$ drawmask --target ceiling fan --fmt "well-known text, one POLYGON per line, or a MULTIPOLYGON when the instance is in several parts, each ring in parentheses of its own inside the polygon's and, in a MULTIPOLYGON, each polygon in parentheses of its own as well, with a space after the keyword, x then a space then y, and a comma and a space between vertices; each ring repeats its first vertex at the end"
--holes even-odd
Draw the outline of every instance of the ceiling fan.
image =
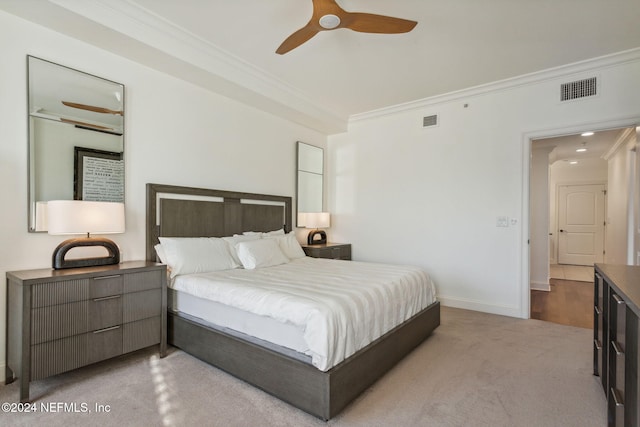
POLYGON ((70 107, 100 113, 110 114, 117 115, 123 115, 123 111, 113 110, 106 108, 77 103, 66 101, 61 101, 64 105, 70 107))
POLYGON ((380 15, 364 13, 348 12, 343 9, 333 0, 313 0, 313 13, 309 22, 302 28, 290 35, 275 51, 279 54, 284 54, 301 45, 321 31, 331 30, 339 28, 347 28, 358 32, 388 34, 392 34, 410 32, 418 22, 404 19, 380 15))

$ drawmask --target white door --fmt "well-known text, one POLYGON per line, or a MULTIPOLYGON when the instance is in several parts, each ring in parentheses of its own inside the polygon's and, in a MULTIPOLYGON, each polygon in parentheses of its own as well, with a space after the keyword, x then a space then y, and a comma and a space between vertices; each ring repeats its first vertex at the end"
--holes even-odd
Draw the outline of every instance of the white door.
POLYGON ((596 184, 592 185, 563 185, 558 188, 558 264, 589 265, 603 261, 604 245, 605 197, 605 184, 596 184))

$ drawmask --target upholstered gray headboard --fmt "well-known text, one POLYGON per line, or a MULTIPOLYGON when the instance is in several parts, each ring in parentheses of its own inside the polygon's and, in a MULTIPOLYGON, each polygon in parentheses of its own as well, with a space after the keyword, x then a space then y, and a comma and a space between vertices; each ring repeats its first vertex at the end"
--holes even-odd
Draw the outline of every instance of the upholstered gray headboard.
POLYGON ((146 260, 156 261, 154 246, 159 242, 158 237, 218 237, 229 236, 247 231, 269 231, 284 228, 287 233, 292 228, 292 197, 227 191, 157 184, 147 184, 146 217, 146 260))

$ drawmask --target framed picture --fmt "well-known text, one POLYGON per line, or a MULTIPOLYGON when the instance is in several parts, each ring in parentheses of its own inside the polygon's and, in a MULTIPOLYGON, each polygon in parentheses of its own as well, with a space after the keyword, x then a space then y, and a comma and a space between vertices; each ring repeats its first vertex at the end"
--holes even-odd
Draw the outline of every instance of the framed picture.
POLYGON ((121 152, 114 152, 82 147, 74 147, 74 200, 100 201, 117 202, 124 202, 124 164, 123 157, 121 152))

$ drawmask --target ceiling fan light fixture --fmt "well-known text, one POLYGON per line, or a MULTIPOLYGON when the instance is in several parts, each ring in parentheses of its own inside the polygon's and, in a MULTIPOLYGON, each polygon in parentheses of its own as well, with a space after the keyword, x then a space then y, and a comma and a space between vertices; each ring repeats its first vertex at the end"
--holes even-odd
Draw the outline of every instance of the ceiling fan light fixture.
POLYGON ((326 14, 319 19, 319 25, 323 28, 328 30, 333 29, 339 26, 341 22, 340 18, 337 16, 333 14, 326 14))

